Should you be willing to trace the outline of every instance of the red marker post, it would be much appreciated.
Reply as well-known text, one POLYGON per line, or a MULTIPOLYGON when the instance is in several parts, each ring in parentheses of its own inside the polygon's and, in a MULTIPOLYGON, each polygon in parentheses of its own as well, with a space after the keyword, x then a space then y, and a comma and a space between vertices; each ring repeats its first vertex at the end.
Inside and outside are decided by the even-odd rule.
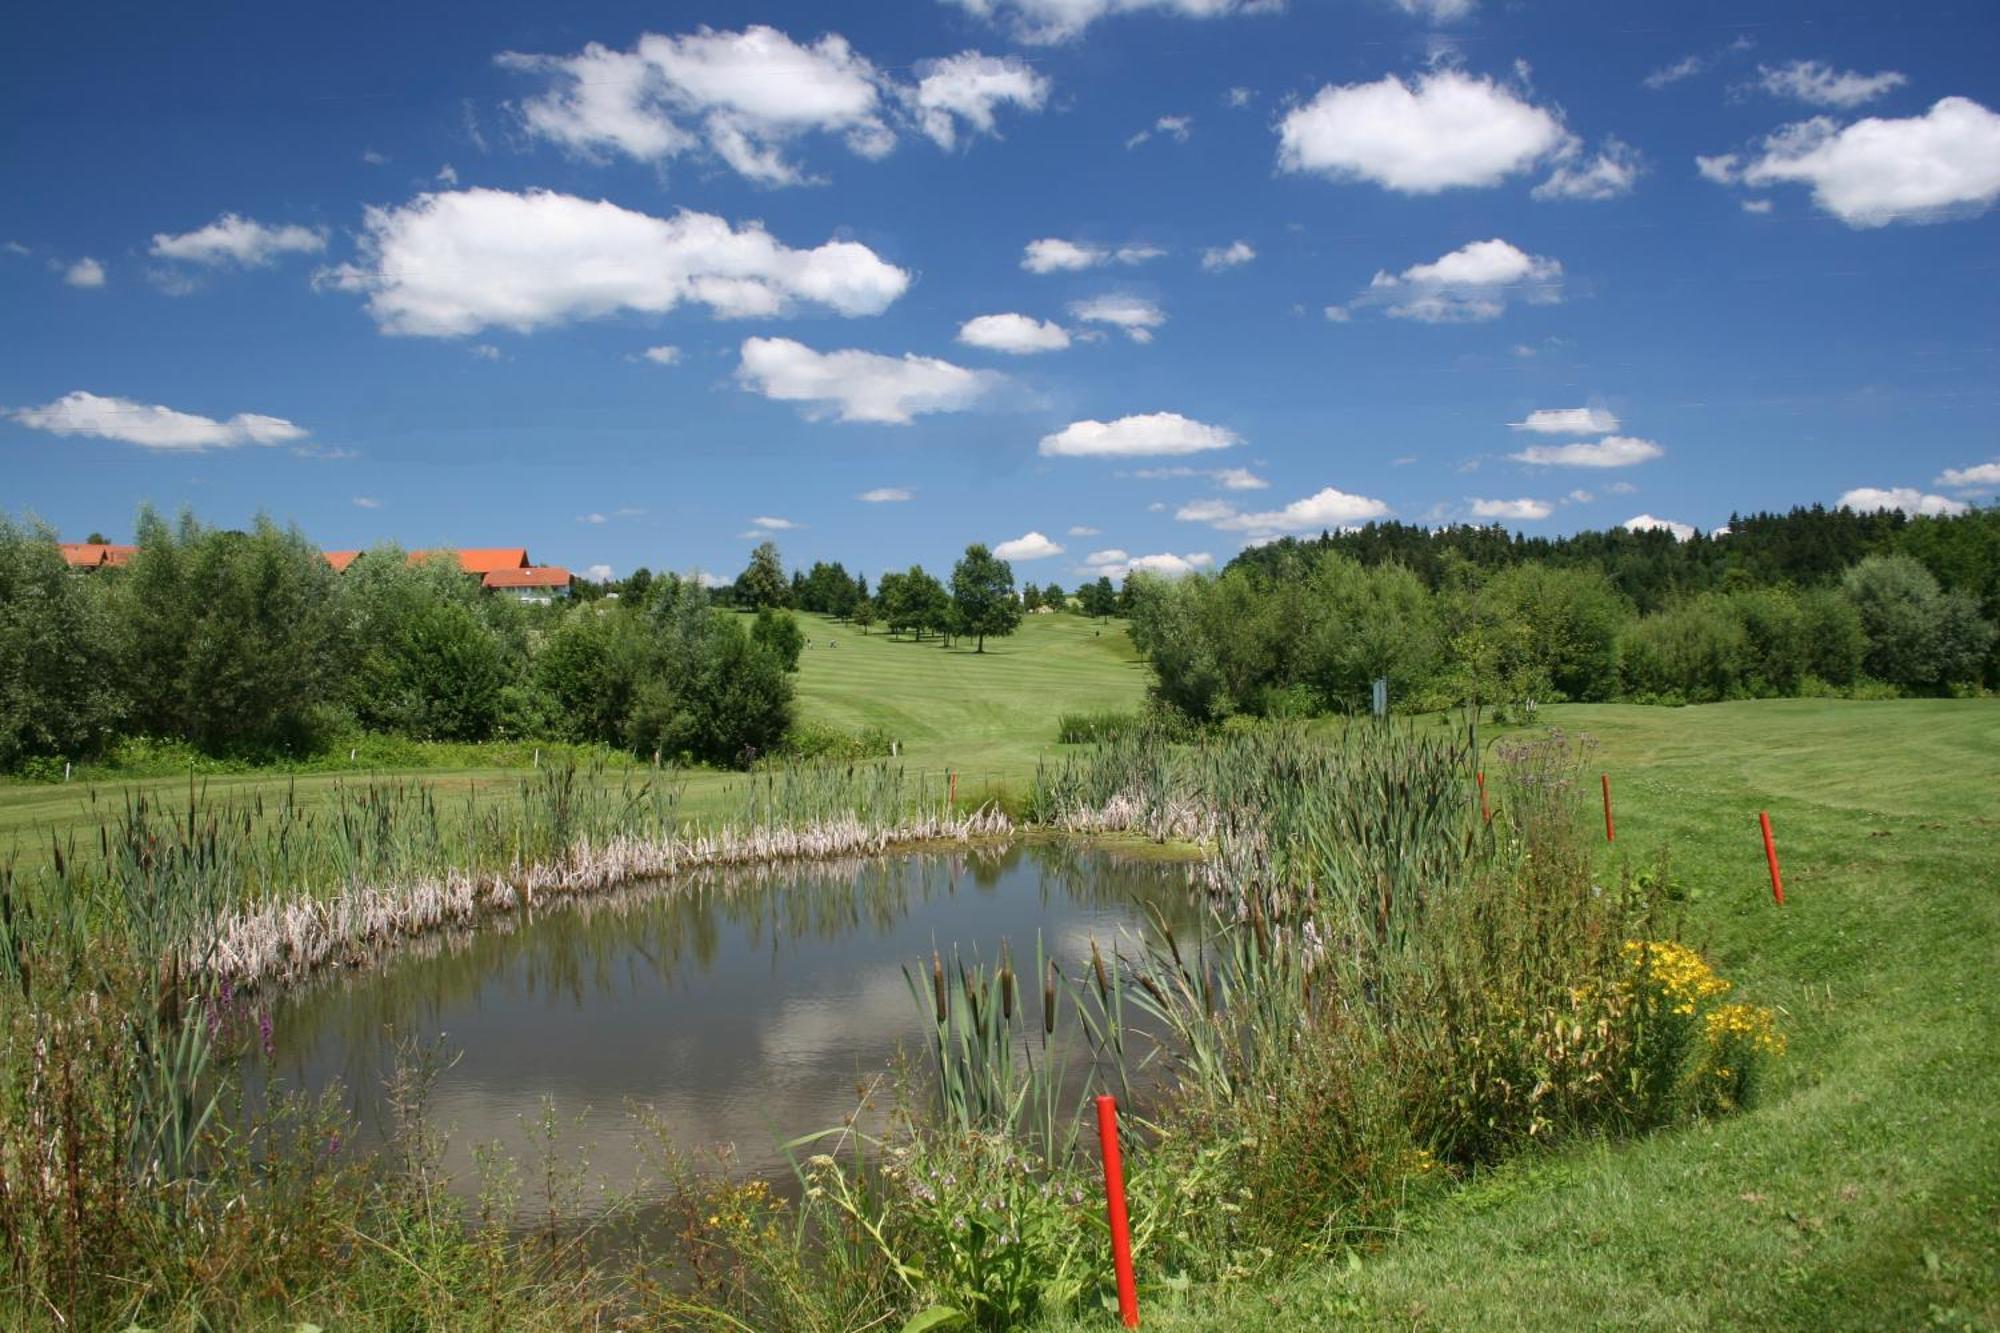
POLYGON ((1615 838, 1611 789, 1608 773, 1601 774, 1604 815, 1607 843, 1613 842, 1615 838))
POLYGON ((1104 1165, 1108 1217, 1121 1320, 1127 1328, 1139 1327, 1139 1319, 1122 1164, 1117 1132, 1117 1115, 1115 1097, 1107 1094, 1096 1097, 1097 1118, 1104 1165))
POLYGON ((1771 824, 1768 812, 1760 811, 1760 821, 1775 903, 1781 907, 1785 902, 1778 856, 1776 851, 1771 824))

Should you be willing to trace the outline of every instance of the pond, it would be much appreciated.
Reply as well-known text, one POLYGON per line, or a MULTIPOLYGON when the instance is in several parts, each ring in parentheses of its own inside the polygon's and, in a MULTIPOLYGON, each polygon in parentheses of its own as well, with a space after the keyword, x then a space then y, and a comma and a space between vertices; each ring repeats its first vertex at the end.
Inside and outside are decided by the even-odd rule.
POLYGON ((403 1047, 435 1045, 447 1062, 427 1099, 430 1124, 449 1133, 444 1164, 463 1193, 477 1190, 475 1145, 498 1144, 530 1181, 545 1156, 535 1129, 552 1103, 563 1157, 588 1161, 586 1212, 630 1189, 651 1160, 632 1109, 654 1108, 678 1149, 698 1154, 731 1143, 739 1166, 754 1173, 789 1174, 783 1141, 837 1125, 855 1112, 859 1088, 882 1085, 900 1046, 920 1057, 929 1025, 903 973, 927 967, 933 949, 992 961, 1006 941, 1030 990, 1038 940, 1072 978, 1087 974, 1092 939, 1106 951, 1135 937, 1151 909, 1180 924, 1193 918, 1188 865, 1074 843, 1030 841, 695 877, 675 885, 645 886, 408 945, 369 970, 330 978, 280 998, 272 1012, 271 1055, 251 1077, 256 1084, 311 1091, 341 1088, 365 1142, 380 1142, 391 1120, 384 1089, 403 1047))

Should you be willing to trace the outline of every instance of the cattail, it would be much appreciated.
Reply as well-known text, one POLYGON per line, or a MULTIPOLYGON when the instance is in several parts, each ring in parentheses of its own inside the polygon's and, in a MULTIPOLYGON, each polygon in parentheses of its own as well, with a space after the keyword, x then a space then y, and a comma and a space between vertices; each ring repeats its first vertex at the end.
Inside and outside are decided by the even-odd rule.
POLYGON ((932 974, 936 1017, 938 1023, 943 1024, 947 1018, 947 997, 945 980, 940 956, 934 948, 933 957, 933 970, 932 974))
POLYGON ((999 975, 1002 1004, 1002 1015, 1006 1021, 1011 1022, 1013 1016, 1015 997, 1015 977, 1009 961, 1002 961, 999 975))
POLYGON ((1051 959, 1047 965, 1046 976, 1043 989, 1044 1019, 1044 1035, 1048 1036, 1053 1034, 1056 1018, 1057 993, 1055 964, 1051 959))
POLYGON ((1101 1000, 1108 1002, 1109 988, 1106 966, 1094 937, 1091 943, 1092 965, 1101 1000))

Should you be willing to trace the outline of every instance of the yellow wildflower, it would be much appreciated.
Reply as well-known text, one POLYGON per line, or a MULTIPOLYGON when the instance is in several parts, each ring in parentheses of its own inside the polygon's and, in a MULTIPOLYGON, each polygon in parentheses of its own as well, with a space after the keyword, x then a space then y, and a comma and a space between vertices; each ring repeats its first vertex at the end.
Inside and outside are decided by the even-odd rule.
POLYGON ((1702 1002, 1727 993, 1732 983, 1718 977, 1697 952, 1675 941, 1627 941, 1623 948, 1627 960, 1642 971, 1676 1013, 1691 1016, 1702 1002))

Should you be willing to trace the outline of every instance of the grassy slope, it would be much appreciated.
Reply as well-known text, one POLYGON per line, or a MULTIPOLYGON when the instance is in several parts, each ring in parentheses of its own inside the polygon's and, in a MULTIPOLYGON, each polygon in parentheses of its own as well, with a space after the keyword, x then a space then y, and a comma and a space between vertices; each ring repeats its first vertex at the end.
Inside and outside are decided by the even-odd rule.
MULTIPOLYGON (((960 771, 960 797, 1021 792, 1032 778, 1042 748, 1053 747, 1057 718, 1065 710, 1138 707, 1148 678, 1119 623, 1103 627, 1077 616, 1027 616, 1017 636, 988 641, 986 653, 859 632, 816 615, 800 617, 816 646, 803 654, 796 683, 801 717, 850 731, 879 726, 902 743, 902 755, 912 769, 960 771)), ((23 861, 45 853, 49 830, 95 824, 87 786, 0 781, 0 859, 18 844, 23 861)), ((526 767, 417 769, 409 775, 445 788, 502 786, 522 780, 526 767)), ((294 780, 285 774, 267 773, 206 777, 199 781, 212 798, 282 790, 294 780)), ((186 777, 96 784, 97 799, 119 808, 130 790, 152 791, 170 802, 185 803, 188 785, 186 777)), ((688 781, 688 805, 706 814, 722 810, 730 775, 702 773, 688 781)), ((326 799, 348 775, 318 772, 297 776, 297 789, 306 800, 326 799)))
POLYGON ((2000 1327, 2000 1075, 2000 706, 1975 700, 1868 703, 1782 701, 1675 710, 1578 706, 1552 710, 1555 723, 1596 735, 1616 787, 1620 853, 1641 859, 1668 845, 1676 876, 1694 891, 1688 929, 1747 1000, 1779 1006, 1793 1045, 1761 1107, 1739 1118, 1622 1146, 1574 1145, 1480 1180, 1380 1250, 1237 1298, 1148 1311, 1148 1328, 1302 1328, 1338 1321, 1426 1328, 2000 1327), (1770 810, 1784 863, 1789 905, 1772 907, 1755 815, 1770 810))

